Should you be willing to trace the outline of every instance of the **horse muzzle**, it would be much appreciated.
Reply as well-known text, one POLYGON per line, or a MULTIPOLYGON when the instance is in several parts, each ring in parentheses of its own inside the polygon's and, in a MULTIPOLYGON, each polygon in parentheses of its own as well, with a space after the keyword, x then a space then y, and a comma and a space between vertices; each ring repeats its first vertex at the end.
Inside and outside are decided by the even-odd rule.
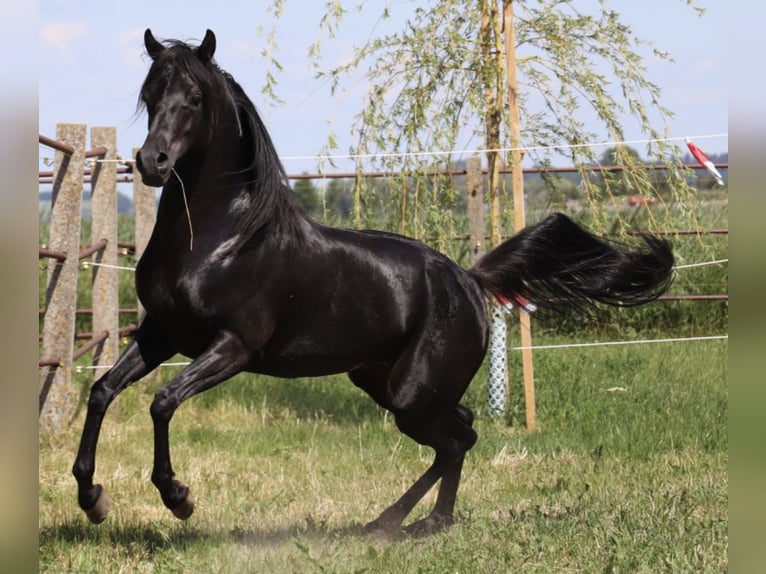
POLYGON ((161 187, 166 183, 173 169, 173 163, 166 152, 154 151, 144 147, 138 153, 136 157, 136 166, 142 178, 144 184, 151 187, 161 187))

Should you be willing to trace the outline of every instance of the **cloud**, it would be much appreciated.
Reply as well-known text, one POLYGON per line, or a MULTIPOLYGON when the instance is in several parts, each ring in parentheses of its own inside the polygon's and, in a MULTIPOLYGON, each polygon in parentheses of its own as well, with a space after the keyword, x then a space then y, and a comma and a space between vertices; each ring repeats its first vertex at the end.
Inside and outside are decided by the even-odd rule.
POLYGON ((81 20, 66 20, 57 22, 44 24, 40 32, 40 38, 44 43, 60 52, 68 55, 71 51, 72 44, 76 41, 86 36, 88 32, 88 27, 86 22, 81 20))

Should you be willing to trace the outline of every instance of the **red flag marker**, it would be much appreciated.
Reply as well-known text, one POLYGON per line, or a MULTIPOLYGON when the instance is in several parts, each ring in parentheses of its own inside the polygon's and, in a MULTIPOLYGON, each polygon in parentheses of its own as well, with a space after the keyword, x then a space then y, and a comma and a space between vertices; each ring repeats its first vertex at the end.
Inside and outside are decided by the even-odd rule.
POLYGON ((701 166, 705 167, 714 177, 719 185, 723 186, 724 184, 723 178, 707 155, 689 139, 685 139, 686 143, 691 153, 697 160, 701 166))

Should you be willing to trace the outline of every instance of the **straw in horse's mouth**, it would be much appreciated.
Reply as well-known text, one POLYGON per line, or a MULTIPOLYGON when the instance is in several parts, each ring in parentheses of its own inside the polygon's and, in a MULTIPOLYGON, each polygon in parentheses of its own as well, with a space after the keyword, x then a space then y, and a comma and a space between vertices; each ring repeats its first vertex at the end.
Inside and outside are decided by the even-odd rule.
POLYGON ((194 250, 193 249, 193 231, 191 218, 184 184, 182 180, 177 172, 174 168, 170 168, 172 172, 178 180, 181 186, 182 194, 188 222, 189 226, 190 236, 190 251, 194 250))

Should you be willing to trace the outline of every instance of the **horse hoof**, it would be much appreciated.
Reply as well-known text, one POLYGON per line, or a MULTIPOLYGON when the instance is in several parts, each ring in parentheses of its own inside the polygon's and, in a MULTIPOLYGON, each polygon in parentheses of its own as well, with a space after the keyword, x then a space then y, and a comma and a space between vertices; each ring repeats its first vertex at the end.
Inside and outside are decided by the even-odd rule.
POLYGON ((186 520, 193 514, 195 507, 195 503, 194 499, 191 494, 188 494, 186 499, 177 506, 171 510, 175 517, 181 520, 186 520))
POLYGON ((450 517, 438 517, 430 516, 415 522, 405 527, 404 532, 409 536, 413 538, 422 538, 430 536, 447 528, 453 524, 454 520, 450 517))
POLYGON ((374 539, 383 540, 390 540, 395 539, 401 536, 401 525, 398 523, 388 522, 379 518, 363 526, 362 533, 374 539))
POLYGON ((84 511, 89 520, 94 524, 99 524, 104 521, 109 511, 109 498, 102 486, 100 493, 93 507, 84 511))

